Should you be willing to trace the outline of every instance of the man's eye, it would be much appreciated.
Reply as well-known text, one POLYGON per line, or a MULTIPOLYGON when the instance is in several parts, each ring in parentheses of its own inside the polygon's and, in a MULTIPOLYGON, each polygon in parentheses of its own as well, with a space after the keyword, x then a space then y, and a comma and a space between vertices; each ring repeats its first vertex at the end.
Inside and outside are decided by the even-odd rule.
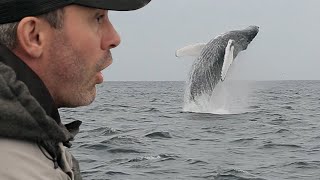
POLYGON ((99 24, 101 24, 103 22, 105 15, 99 15, 96 19, 99 24))

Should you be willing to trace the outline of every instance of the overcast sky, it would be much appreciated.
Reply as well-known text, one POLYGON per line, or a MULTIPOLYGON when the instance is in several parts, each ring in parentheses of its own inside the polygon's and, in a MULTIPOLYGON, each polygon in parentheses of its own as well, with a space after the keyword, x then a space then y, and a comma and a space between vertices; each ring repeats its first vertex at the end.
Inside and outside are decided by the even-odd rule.
POLYGON ((242 29, 250 25, 256 25, 260 26, 260 31, 247 50, 242 52, 237 56, 232 79, 249 80, 309 80, 320 79, 320 36, 320 0, 314 0, 152 0, 152 2, 144 8, 134 12, 111 12, 110 18, 122 39, 122 44, 113 51, 114 62, 109 68, 103 71, 106 82, 107 81, 185 81, 195 58, 175 58, 175 51, 180 48, 193 43, 206 42, 220 34, 231 30, 242 29))

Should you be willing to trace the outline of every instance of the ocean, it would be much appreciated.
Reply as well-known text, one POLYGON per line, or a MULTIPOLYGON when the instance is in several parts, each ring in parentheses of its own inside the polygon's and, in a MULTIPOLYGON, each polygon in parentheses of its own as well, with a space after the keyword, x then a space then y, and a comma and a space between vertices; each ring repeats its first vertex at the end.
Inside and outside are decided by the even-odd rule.
POLYGON ((72 109, 60 109, 61 119, 65 123, 75 120, 84 121, 70 151, 79 160, 84 180, 104 180, 108 179, 131 180, 203 179, 226 180, 281 180, 286 179, 295 180, 320 180, 320 81, 231 81, 226 89, 229 93, 219 100, 201 105, 208 107, 203 113, 199 108, 193 111, 192 106, 184 105, 185 82, 105 82, 99 86, 96 100, 90 106, 72 109), (224 101, 223 106, 218 108, 212 106, 219 101, 224 101))

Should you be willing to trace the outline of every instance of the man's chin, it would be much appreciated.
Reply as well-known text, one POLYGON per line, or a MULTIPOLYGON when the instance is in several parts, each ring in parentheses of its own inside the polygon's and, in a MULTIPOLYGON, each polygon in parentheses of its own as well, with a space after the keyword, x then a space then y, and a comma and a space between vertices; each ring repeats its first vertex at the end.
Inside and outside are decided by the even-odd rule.
POLYGON ((84 106, 90 105, 95 99, 96 97, 96 89, 95 87, 93 91, 92 89, 92 91, 85 94, 80 95, 77 97, 75 97, 72 99, 67 100, 61 107, 72 108, 84 106))

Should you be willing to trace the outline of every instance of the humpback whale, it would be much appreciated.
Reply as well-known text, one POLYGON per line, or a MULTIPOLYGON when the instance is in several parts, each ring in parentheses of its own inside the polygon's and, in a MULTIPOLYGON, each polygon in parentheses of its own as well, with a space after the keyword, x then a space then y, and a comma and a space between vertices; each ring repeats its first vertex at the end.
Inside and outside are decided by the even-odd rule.
POLYGON ((207 43, 199 43, 187 46, 177 50, 176 55, 177 57, 188 56, 195 56, 197 57, 192 66, 189 76, 186 90, 185 95, 185 100, 194 101, 199 97, 204 94, 211 95, 213 92, 216 85, 220 82, 224 81, 228 75, 228 71, 235 58, 236 58, 239 52, 246 50, 248 46, 251 42, 256 36, 259 31, 259 26, 250 26, 244 29, 230 31, 220 35, 211 40, 207 43))

